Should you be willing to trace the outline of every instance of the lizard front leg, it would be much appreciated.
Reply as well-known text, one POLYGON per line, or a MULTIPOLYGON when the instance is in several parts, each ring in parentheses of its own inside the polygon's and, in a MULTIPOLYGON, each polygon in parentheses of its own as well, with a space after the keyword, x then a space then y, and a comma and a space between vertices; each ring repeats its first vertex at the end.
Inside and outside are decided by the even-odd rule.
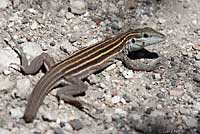
POLYGON ((16 49, 14 50, 19 52, 17 52, 20 58, 21 63, 20 68, 22 72, 26 75, 32 74, 36 74, 42 67, 45 67, 45 71, 48 71, 55 63, 54 59, 46 53, 43 53, 38 56, 32 60, 30 64, 28 64, 28 61, 24 53, 21 48, 17 47, 13 49, 16 49))
POLYGON ((6 44, 7 44, 19 55, 20 59, 21 65, 16 65, 19 66, 22 73, 26 75, 32 74, 36 74, 43 66, 45 67, 45 71, 48 71, 55 63, 54 59, 46 53, 43 53, 38 56, 34 59, 33 60, 30 64, 29 66, 28 61, 26 57, 24 52, 23 51, 21 47, 17 46, 17 43, 10 33, 9 34, 12 40, 15 44, 16 46, 12 46, 7 40, 5 40, 6 44))

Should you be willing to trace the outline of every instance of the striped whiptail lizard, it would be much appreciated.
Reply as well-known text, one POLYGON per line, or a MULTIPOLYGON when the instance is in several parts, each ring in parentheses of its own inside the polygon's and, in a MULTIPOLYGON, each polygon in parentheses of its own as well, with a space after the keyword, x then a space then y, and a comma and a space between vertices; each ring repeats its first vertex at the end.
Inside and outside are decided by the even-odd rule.
MULTIPOLYGON (((26 107, 25 112, 23 117, 26 122, 32 122, 36 116, 37 112, 45 97, 51 90, 58 86, 62 86, 60 90, 57 91, 57 96, 67 102, 74 105, 80 109, 85 103, 73 97, 74 96, 83 93, 87 90, 87 85, 83 81, 83 79, 88 77, 91 74, 103 69, 108 66, 114 63, 116 59, 120 60, 129 68, 134 70, 135 66, 132 60, 126 54, 142 49, 147 46, 163 41, 165 38, 165 36, 151 28, 146 27, 134 30, 129 30, 129 31, 112 38, 110 38, 98 43, 82 49, 68 57, 64 60, 55 64, 54 60, 46 53, 43 53, 34 59, 29 66, 25 55, 22 50, 22 49, 17 46, 10 46, 19 54, 21 61, 20 70, 26 75, 30 74, 34 74, 38 72, 42 66, 46 67, 47 71, 44 76, 40 79, 34 88, 31 94, 26 107)), ((14 41, 13 37, 10 35, 13 41, 14 41)))

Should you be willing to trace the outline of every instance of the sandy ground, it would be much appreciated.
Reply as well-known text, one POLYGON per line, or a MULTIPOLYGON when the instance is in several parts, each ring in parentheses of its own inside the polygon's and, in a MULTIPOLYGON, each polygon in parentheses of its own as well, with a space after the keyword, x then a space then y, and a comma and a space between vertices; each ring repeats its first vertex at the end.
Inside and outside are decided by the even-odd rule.
MULTIPOLYGON (((54 0, 50 1, 36 0, 15 0, 2 0, 0 7, 0 80, 0 133, 3 134, 28 134, 32 133, 36 134, 68 134, 72 133, 77 134, 91 133, 104 134, 166 134, 196 134, 200 133, 200 73, 200 0, 194 0, 123 0, 99 0, 95 1, 91 0, 64 1, 54 0), (47 52, 58 62, 79 49, 83 47, 88 46, 104 39, 109 36, 114 36, 129 29, 149 26, 166 35, 166 40, 162 43, 147 47, 146 49, 151 52, 156 53, 162 61, 160 67, 154 71, 150 72, 129 70, 119 61, 106 69, 96 74, 91 75, 85 83, 90 87, 84 96, 80 96, 79 98, 101 109, 100 115, 101 119, 97 121, 78 109, 70 105, 58 100, 55 96, 56 90, 48 94, 39 110, 37 117, 32 123, 25 123, 22 117, 31 91, 43 74, 42 72, 36 75, 24 75, 8 66, 12 63, 20 64, 18 55, 6 44, 5 40, 14 45, 18 45, 22 47, 28 58, 30 60, 43 52, 47 52), (13 44, 7 31, 11 33, 17 42, 17 44, 13 44)), ((146 60, 157 60, 155 59, 142 58, 137 60, 142 63, 146 60)))

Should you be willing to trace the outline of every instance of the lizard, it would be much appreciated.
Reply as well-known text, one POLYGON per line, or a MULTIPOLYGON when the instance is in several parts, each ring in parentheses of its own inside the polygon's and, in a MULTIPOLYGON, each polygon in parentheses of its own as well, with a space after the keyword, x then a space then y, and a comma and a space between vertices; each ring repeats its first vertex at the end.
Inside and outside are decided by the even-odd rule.
MULTIPOLYGON (((82 108, 85 103, 75 98, 74 96, 84 93, 88 89, 87 84, 84 83, 84 79, 90 75, 98 71, 102 70, 112 64, 117 60, 121 60, 125 66, 129 68, 134 70, 138 70, 132 59, 128 55, 129 53, 133 53, 144 48, 145 47, 153 44, 157 44, 165 40, 165 35, 149 27, 143 27, 145 28, 132 29, 118 35, 92 45, 81 49, 60 62, 56 63, 51 56, 44 52, 38 56, 29 64, 27 59, 24 53, 10 34, 12 40, 16 45, 10 47, 18 54, 21 62, 20 66, 20 70, 24 75, 28 75, 35 74, 40 70, 42 66, 46 68, 46 73, 42 77, 37 83, 32 91, 30 96, 24 113, 23 118, 27 123, 32 122, 36 117, 38 111, 46 95, 52 90, 57 87, 61 87, 57 92, 57 96, 61 99, 68 103, 72 104, 78 108, 82 108)), ((147 71, 152 69, 150 68, 146 68, 147 71)))

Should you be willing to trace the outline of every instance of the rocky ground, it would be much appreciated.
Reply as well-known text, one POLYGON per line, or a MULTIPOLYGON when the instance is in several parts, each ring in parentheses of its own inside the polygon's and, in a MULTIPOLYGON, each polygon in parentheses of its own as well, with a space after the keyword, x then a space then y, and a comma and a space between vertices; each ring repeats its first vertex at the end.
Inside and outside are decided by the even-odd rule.
MULTIPOLYGON (((48 0, 1 0, 0 7, 0 100, 0 134, 64 134, 91 134, 95 133, 100 134, 185 134, 196 134, 200 133, 200 67, 200 0, 104 0, 78 0, 74 1, 48 0), (5 40, 14 45, 7 31, 11 33, 19 46, 23 49, 30 61, 42 52, 47 52, 58 62, 79 49, 83 47, 88 46, 104 39, 109 36, 113 36, 119 33, 127 30, 146 26, 154 28, 166 35, 166 41, 160 44, 145 48, 150 51, 157 53, 164 63, 156 70, 152 72, 138 71, 133 71, 128 69, 119 61, 101 72, 91 75, 85 83, 89 85, 89 89, 84 96, 80 96, 79 98, 101 109, 101 113, 99 113, 101 120, 95 120, 83 112, 72 106, 63 102, 59 102, 55 96, 56 90, 48 94, 39 110, 37 117, 33 123, 25 123, 22 118, 28 98, 34 86, 43 74, 42 72, 33 76, 26 76, 10 67, 16 67, 13 63, 20 64, 19 57, 5 42, 5 40)), ((138 59, 140 63, 150 59, 138 59)))

